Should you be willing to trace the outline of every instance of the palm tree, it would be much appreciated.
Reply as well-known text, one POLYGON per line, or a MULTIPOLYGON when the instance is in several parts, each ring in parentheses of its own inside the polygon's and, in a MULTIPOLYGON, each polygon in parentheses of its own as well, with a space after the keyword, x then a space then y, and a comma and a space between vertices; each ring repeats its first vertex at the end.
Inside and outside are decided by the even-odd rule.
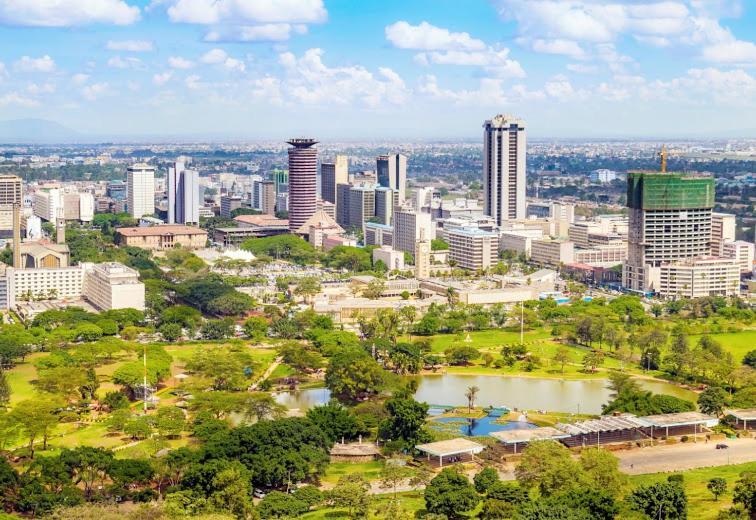
POLYGON ((458 294, 457 290, 453 287, 448 287, 446 291, 446 295, 448 303, 450 308, 453 308, 455 304, 458 300, 458 294))
POLYGON ((468 402, 468 413, 471 413, 473 407, 478 393, 480 389, 476 386, 471 386, 467 388, 465 395, 468 402))

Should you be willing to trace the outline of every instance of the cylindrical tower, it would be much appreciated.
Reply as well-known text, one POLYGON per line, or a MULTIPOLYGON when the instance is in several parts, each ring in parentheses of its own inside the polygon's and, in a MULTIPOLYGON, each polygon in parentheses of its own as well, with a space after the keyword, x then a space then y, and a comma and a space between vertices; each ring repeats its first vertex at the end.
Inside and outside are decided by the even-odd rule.
POLYGON ((287 141, 293 147, 288 150, 289 164, 289 232, 295 232, 316 212, 317 198, 317 149, 313 146, 318 143, 313 139, 298 138, 287 141))

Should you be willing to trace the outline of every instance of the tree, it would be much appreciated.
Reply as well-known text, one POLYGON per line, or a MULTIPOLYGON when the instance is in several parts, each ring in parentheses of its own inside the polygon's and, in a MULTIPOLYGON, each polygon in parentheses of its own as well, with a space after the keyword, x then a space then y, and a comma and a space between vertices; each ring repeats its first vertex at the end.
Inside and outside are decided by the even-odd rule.
POLYGON ((569 351, 565 346, 560 346, 555 353, 552 359, 556 363, 560 365, 561 373, 564 373, 564 366, 571 361, 571 356, 569 351))
POLYGON ((265 519, 274 518, 295 518, 301 516, 309 510, 309 506, 306 503, 292 495, 278 491, 272 491, 266 495, 258 505, 257 509, 261 518, 265 519))
POLYGON ((319 279, 315 277, 305 277, 298 280, 293 293, 303 297, 305 303, 310 303, 311 297, 318 294, 321 290, 321 285, 319 279))
POLYGON ((29 446, 30 458, 34 458, 35 449, 34 446, 36 440, 42 437, 43 445, 43 450, 47 450, 47 443, 48 439, 58 422, 58 412, 62 404, 53 399, 45 398, 36 398, 22 401, 16 404, 9 414, 10 420, 19 427, 29 442, 29 446))
POLYGON ((222 295, 212 299, 204 305, 205 310, 213 315, 222 316, 236 316, 244 314, 254 308, 255 302, 251 296, 232 289, 222 295))
POLYGON ((724 478, 718 477, 714 477, 707 482, 707 488, 713 495, 716 502, 719 497, 726 492, 727 486, 727 482, 724 478))
POLYGON ((87 375, 79 367, 69 366, 60 366, 47 369, 41 372, 38 379, 38 386, 40 389, 60 397, 67 401, 71 401, 80 396, 80 388, 87 384, 87 375))
POLYGON ((328 438, 330 442, 336 442, 342 440, 351 440, 356 439, 361 433, 367 433, 364 426, 351 410, 345 407, 336 401, 333 400, 325 405, 318 406, 311 408, 307 411, 306 417, 320 428, 328 438))
POLYGON ((342 476, 339 480, 336 485, 328 494, 331 502, 335 507, 347 509, 348 517, 353 519, 367 516, 371 501, 370 486, 368 482, 360 475, 355 474, 342 476))
POLYGON ((676 484, 668 482, 661 482, 651 485, 643 485, 632 491, 627 500, 631 508, 641 512, 654 519, 678 520, 685 520, 687 517, 687 498, 683 488, 676 484))
POLYGON ((234 321, 230 319, 218 319, 216 320, 208 320, 201 326, 201 333, 203 338, 211 340, 224 339, 233 336, 234 321))
POLYGON ((468 413, 471 413, 478 393, 480 389, 476 386, 471 386, 466 389, 465 396, 468 403, 468 413))
POLYGON ((487 497, 516 505, 517 505, 527 502, 529 498, 528 492, 520 486, 514 482, 496 481, 487 488, 487 497))
POLYGON ((392 398, 385 402, 385 408, 389 415, 379 426, 379 437, 385 439, 397 442, 406 449, 414 449, 415 445, 430 441, 430 435, 426 428, 426 421, 428 410, 428 404, 418 402, 410 398, 392 398))
POLYGON ((425 489, 424 496, 427 510, 432 513, 444 515, 451 518, 475 508, 480 499, 474 488, 470 483, 466 476, 451 468, 444 468, 437 476, 433 478, 425 489))
POLYGON ((386 289, 386 282, 381 279, 377 278, 370 281, 362 291, 362 296, 369 299, 376 299, 380 298, 386 289))
POLYGON ((554 441, 532 441, 523 452, 521 462, 515 469, 515 475, 518 482, 522 487, 527 489, 537 487, 542 496, 548 496, 570 489, 580 484, 581 472, 577 462, 572 459, 569 449, 565 446, 554 441))
POLYGON ((10 386, 5 375, 5 371, 0 368, 0 409, 4 408, 10 400, 11 395, 11 391, 10 386))
POLYGON ((267 334, 269 325, 266 319, 258 316, 254 316, 246 319, 242 327, 246 336, 253 341, 258 342, 265 338, 267 334))
POLYGON ((491 467, 486 467, 475 475, 473 480, 475 489, 478 493, 485 494, 495 483, 499 482, 499 476, 497 470, 491 467))
POLYGON ((382 368, 372 357, 363 350, 356 348, 349 348, 335 354, 330 360, 325 377, 325 383, 335 397, 342 401, 353 402, 378 393, 384 386, 386 377, 382 368))
POLYGON ((184 411, 176 406, 163 406, 158 408, 152 419, 156 430, 160 436, 168 438, 174 438, 179 436, 184 429, 186 422, 184 411))
POLYGON ((379 480, 381 489, 391 490, 393 494, 393 497, 396 501, 397 495, 397 490, 399 486, 413 476, 414 472, 410 467, 397 464, 385 463, 381 470, 379 480))
POLYGON ((582 451, 579 458, 579 463, 584 473, 585 479, 588 483, 588 488, 601 491, 612 496, 618 496, 627 482, 627 477, 619 469, 619 460, 610 452, 601 448, 589 448, 582 451))
POLYGON ((432 251, 439 251, 448 250, 449 248, 449 244, 443 240, 441 239, 432 239, 431 242, 431 247, 432 251))
POLYGON ((617 372, 611 371, 608 375, 609 382, 608 387, 611 391, 610 396, 614 398, 622 394, 631 393, 635 393, 640 391, 640 387, 636 380, 629 374, 621 372, 617 372))
POLYGON ((721 416, 727 403, 728 394, 723 388, 711 386, 707 388, 698 395, 698 405, 701 412, 710 415, 721 416))
POLYGON ((181 325, 177 323, 166 323, 161 325, 158 330, 162 336, 164 340, 170 342, 174 342, 181 338, 183 331, 181 325))
POLYGON ((733 503, 742 505, 752 516, 756 513, 756 473, 752 472, 744 472, 736 483, 733 492, 733 503))
POLYGON ((246 388, 255 369, 258 365, 248 350, 232 348, 208 348, 198 350, 186 365, 188 369, 211 380, 213 389, 218 390, 240 390, 246 388))
POLYGON ((752 350, 747 353, 746 354, 743 359, 743 364, 744 364, 753 368, 756 368, 756 350, 752 350))
POLYGON ((450 365, 467 365, 472 361, 480 357, 480 352, 472 346, 453 346, 444 351, 445 358, 450 365))
POLYGON ((286 407, 276 402, 272 396, 263 392, 255 392, 246 397, 243 402, 243 411, 245 419, 250 420, 261 421, 271 419, 277 419, 286 415, 286 407))
POLYGON ((585 354, 583 361, 584 370, 587 372, 596 372, 597 368, 604 363, 605 356, 603 352, 599 350, 594 350, 585 354))

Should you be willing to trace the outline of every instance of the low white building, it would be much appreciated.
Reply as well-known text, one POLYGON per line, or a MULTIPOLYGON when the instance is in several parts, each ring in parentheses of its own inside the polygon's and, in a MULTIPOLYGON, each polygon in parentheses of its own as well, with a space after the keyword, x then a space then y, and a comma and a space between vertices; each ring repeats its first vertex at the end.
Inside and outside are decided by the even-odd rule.
POLYGON ((102 310, 133 308, 139 310, 145 310, 145 285, 139 281, 139 272, 120 263, 112 262, 99 264, 86 264, 82 290, 82 295, 91 303, 102 310))
POLYGON ((740 264, 740 273, 747 273, 752 271, 754 259, 754 251, 755 247, 753 243, 742 241, 727 241, 722 243, 722 257, 735 260, 740 264))
POLYGON ((659 270, 658 294, 666 298, 686 298, 690 299, 708 296, 733 296, 739 293, 740 265, 737 260, 713 257, 701 257, 660 265, 659 270))
POLYGON ((404 256, 404 252, 395 250, 390 246, 381 246, 381 247, 374 249, 372 253, 372 259, 374 263, 380 260, 386 265, 389 270, 405 270, 404 256))
POLYGON ((544 265, 557 266, 561 264, 573 263, 575 251, 574 242, 563 240, 540 239, 532 241, 531 252, 531 261, 538 264, 544 265))

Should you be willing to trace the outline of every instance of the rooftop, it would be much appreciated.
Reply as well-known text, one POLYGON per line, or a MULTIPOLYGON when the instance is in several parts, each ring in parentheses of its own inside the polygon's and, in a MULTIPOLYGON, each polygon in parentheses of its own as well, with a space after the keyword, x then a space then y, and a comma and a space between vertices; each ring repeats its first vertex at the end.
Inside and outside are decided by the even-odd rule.
POLYGON ((683 412, 679 413, 675 413, 656 415, 646 416, 641 419, 656 427, 679 426, 708 423, 714 421, 714 423, 718 422, 717 418, 715 417, 698 412, 683 412))
POLYGON ((289 224, 288 220, 276 218, 274 215, 238 215, 233 219, 237 222, 244 224, 262 227, 278 226, 287 227, 287 229, 289 224))
POLYGON ((484 449, 483 445, 465 438, 456 438, 447 440, 424 444, 414 446, 418 450, 436 456, 440 456, 453 455, 463 453, 473 452, 478 453, 484 449))
POLYGON ((289 144, 297 148, 307 148, 312 146, 318 143, 315 139, 309 138, 293 138, 286 141, 288 145, 289 144))
POLYGON ((541 427, 532 429, 517 429, 494 432, 489 434, 506 444, 511 444, 541 440, 568 438, 569 434, 552 427, 541 427))
POLYGON ((751 420, 756 420, 756 408, 751 408, 749 409, 730 409, 726 410, 726 414, 731 415, 736 418, 740 420, 750 421, 751 420))
POLYGON ((145 227, 125 227, 117 228, 117 232, 123 236, 130 237, 136 237, 157 236, 173 234, 174 235, 207 235, 206 231, 197 227, 175 224, 168 224, 145 227))

